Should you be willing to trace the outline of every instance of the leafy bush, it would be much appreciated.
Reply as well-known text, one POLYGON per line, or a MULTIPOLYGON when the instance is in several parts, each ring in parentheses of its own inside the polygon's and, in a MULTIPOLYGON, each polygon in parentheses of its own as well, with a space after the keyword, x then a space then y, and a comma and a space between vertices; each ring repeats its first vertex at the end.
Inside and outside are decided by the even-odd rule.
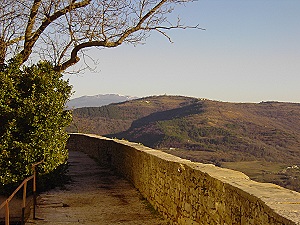
POLYGON ((60 165, 65 163, 67 159, 68 153, 65 147, 68 136, 63 128, 70 124, 71 118, 71 112, 65 110, 65 104, 71 94, 71 87, 68 82, 62 79, 62 74, 55 72, 51 64, 47 62, 41 62, 34 66, 20 68, 19 60, 16 58, 9 62, 7 66, 0 71, 0 174, 0 181, 2 185, 14 183, 21 181, 27 176, 32 175, 32 164, 40 161, 44 159, 45 163, 39 166, 41 171, 46 174, 52 171, 60 165))

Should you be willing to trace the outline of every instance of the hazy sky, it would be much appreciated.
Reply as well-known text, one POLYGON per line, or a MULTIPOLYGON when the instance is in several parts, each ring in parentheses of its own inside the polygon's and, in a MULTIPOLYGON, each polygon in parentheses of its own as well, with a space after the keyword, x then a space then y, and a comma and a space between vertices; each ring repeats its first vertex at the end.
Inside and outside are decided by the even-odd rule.
POLYGON ((199 25, 207 30, 178 30, 169 32, 174 44, 169 43, 167 39, 154 32, 144 45, 133 46, 125 45, 112 49, 95 50, 91 51, 92 56, 99 61, 96 74, 88 71, 80 75, 65 75, 73 86, 75 92, 73 98, 85 95, 90 95, 114 93, 141 97, 145 96, 166 94, 173 95, 182 95, 231 102, 257 102, 270 100, 294 102, 300 102, 300 0, 200 0, 182 7, 178 7, 174 15, 180 15, 187 25, 199 25))

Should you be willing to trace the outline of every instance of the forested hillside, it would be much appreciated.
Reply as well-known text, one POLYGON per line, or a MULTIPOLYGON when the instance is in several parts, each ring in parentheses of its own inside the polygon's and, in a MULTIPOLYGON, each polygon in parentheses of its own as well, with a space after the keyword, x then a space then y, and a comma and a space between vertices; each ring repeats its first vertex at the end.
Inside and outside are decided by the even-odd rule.
POLYGON ((84 108, 73 110, 74 123, 68 131, 91 133, 137 142, 153 148, 161 149, 172 154, 195 161, 213 164, 240 170, 261 181, 273 181, 287 187, 294 186, 299 183, 300 149, 300 104, 294 103, 269 102, 255 103, 229 103, 178 96, 154 96, 96 108, 84 108), (247 170, 252 164, 257 169, 247 170), (244 167, 248 162, 248 167, 244 167))

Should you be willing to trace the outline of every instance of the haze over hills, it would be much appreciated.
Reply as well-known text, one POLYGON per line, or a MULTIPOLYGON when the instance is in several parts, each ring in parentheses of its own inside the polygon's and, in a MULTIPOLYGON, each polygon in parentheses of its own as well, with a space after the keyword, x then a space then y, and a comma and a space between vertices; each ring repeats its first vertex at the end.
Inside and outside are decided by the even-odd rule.
POLYGON ((181 157, 205 163, 210 163, 239 170, 260 181, 271 181, 287 187, 299 190, 300 166, 300 103, 269 102, 255 103, 229 103, 179 96, 164 96, 147 97, 100 107, 87 107, 73 110, 74 121, 69 131, 92 133, 110 137, 124 138, 130 141, 138 142, 150 147, 160 149, 181 157), (256 169, 249 170, 250 166, 256 169), (294 169, 285 169, 289 167, 294 169))
POLYGON ((77 108, 88 107, 98 107, 106 105, 113 103, 124 102, 130 100, 132 100, 137 98, 139 97, 128 96, 116 94, 98 94, 100 95, 88 96, 84 96, 72 99, 66 104, 67 108, 73 109, 77 108))

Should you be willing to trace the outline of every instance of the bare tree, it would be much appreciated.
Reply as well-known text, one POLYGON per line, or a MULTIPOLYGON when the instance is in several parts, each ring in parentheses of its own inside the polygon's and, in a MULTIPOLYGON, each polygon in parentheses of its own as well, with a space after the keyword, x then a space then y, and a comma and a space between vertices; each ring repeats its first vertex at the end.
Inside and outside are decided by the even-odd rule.
POLYGON ((138 44, 143 42, 149 35, 150 31, 156 31, 170 39, 166 32, 168 29, 182 29, 191 28, 202 29, 197 26, 191 27, 183 25, 179 18, 173 23, 169 20, 169 16, 173 11, 175 6, 179 4, 185 4, 194 0, 0 0, 1 4, 0 15, 0 64, 4 64, 8 59, 18 54, 22 57, 22 64, 31 60, 46 60, 54 63, 56 71, 64 71, 71 66, 77 63, 84 54, 83 50, 92 47, 105 47, 109 48, 116 47, 124 43, 138 44))

